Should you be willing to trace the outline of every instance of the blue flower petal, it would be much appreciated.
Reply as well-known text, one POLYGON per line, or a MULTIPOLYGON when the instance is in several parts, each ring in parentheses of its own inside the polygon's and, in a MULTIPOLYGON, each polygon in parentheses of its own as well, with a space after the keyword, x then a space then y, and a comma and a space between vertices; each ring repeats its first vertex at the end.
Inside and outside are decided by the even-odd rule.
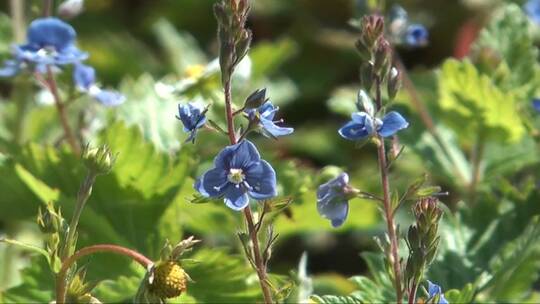
POLYGON ((263 128, 263 130, 270 134, 272 136, 266 136, 269 137, 276 137, 288 135, 294 132, 293 128, 286 127, 282 127, 278 126, 271 120, 266 119, 261 117, 260 122, 263 128))
POLYGON ((73 80, 77 87, 82 90, 88 90, 91 86, 95 84, 95 78, 96 73, 94 68, 90 66, 82 64, 76 64, 74 68, 73 75, 73 80))
POLYGON ((122 104, 125 100, 125 96, 118 92, 114 91, 104 90, 98 89, 97 91, 92 93, 91 96, 93 97, 103 105, 106 106, 110 107, 114 107, 122 104))
POLYGON ((271 121, 274 119, 275 115, 275 114, 279 109, 278 107, 274 107, 274 105, 269 101, 267 101, 257 109, 261 116, 262 117, 266 119, 271 121))
POLYGON ((21 64, 18 62, 14 60, 7 60, 4 62, 4 66, 0 68, 0 77, 11 77, 15 76, 19 72, 21 68, 21 64))
POLYGON ((62 51, 57 54, 54 58, 54 64, 61 65, 73 64, 78 63, 84 60, 88 59, 89 56, 88 53, 81 51, 76 47, 72 45, 66 48, 62 51))
POLYGON ((231 168, 247 168, 251 165, 260 161, 260 155, 254 144, 247 140, 243 140, 237 144, 233 146, 235 151, 230 159, 229 163, 231 168))
POLYGON ((430 298, 434 297, 436 294, 440 294, 442 291, 441 287, 439 285, 435 284, 428 280, 427 279, 428 285, 428 293, 430 298))
POLYGON ((221 168, 215 168, 210 170, 205 173, 198 179, 194 185, 194 188, 204 196, 207 197, 219 197, 223 195, 230 185, 227 179, 227 172, 221 168))
POLYGON ((269 199, 277 195, 276 177, 276 173, 272 167, 267 161, 261 160, 261 161, 251 166, 245 171, 246 181, 251 188, 248 193, 252 197, 258 200, 269 199))
POLYGON ((243 209, 247 206, 249 202, 249 198, 248 196, 242 188, 241 186, 232 185, 230 186, 229 186, 224 196, 224 201, 226 205, 230 208, 234 210, 239 211, 243 209))
POLYGON ((57 51, 61 51, 70 46, 74 41, 76 37, 76 33, 73 27, 57 18, 50 17, 48 18, 42 18, 34 20, 30 25, 27 32, 27 38, 30 45, 33 45, 39 48, 48 47, 54 47, 57 51))
POLYGON ((322 203, 317 203, 317 209, 320 215, 330 220, 332 224, 332 226, 336 228, 342 225, 345 221, 348 215, 349 205, 348 200, 344 199, 339 200, 332 200, 326 204, 322 203))
POLYGON ((398 112, 393 111, 385 115, 382 121, 382 125, 378 132, 382 137, 386 137, 394 135, 398 131, 402 129, 407 128, 409 124, 398 112))
POLYGON ((537 112, 540 112, 540 99, 538 98, 534 98, 536 99, 533 99, 532 103, 534 108, 537 112))
POLYGON ((338 132, 343 138, 354 141, 363 139, 370 135, 370 134, 366 129, 365 125, 364 124, 360 124, 354 121, 350 121, 342 127, 340 128, 338 132))
POLYGON ((348 184, 349 178, 347 173, 341 173, 340 175, 324 184, 320 185, 317 191, 317 209, 320 215, 327 219, 331 220, 333 227, 340 227, 345 221, 348 214, 349 206, 347 198, 345 197, 344 190, 348 184))

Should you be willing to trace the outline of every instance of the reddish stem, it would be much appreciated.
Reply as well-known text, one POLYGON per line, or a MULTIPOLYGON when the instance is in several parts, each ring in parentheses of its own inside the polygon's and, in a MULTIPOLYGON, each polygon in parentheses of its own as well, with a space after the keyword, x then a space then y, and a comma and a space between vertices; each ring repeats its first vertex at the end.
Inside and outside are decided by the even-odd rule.
POLYGON ((76 138, 70 126, 67 118, 67 114, 64 103, 61 100, 58 90, 55 78, 49 65, 47 68, 47 78, 46 83, 47 87, 53 96, 54 100, 65 135, 66 138, 74 153, 80 156, 81 149, 77 142, 76 138))
MULTIPOLYGON (((386 153, 385 149, 384 138, 378 135, 379 144, 378 147, 378 160, 380 169, 382 189, 383 191, 383 198, 384 214, 387 224, 388 234, 390 241, 390 251, 392 268, 393 268, 396 293, 396 300, 398 304, 402 303, 401 268, 398 251, 399 244, 397 238, 393 215, 394 211, 391 203, 389 179, 388 176, 388 168, 386 158, 386 153)), ((382 110, 381 85, 381 81, 379 77, 376 78, 376 97, 377 111, 382 110)))
POLYGON ((81 249, 63 261, 62 266, 56 278, 56 304, 64 304, 67 290, 66 287, 67 282, 66 278, 69 270, 76 261, 81 258, 98 252, 110 252, 126 256, 137 262, 142 266, 147 268, 154 263, 145 256, 133 250, 120 246, 109 244, 101 244, 87 247, 81 249))

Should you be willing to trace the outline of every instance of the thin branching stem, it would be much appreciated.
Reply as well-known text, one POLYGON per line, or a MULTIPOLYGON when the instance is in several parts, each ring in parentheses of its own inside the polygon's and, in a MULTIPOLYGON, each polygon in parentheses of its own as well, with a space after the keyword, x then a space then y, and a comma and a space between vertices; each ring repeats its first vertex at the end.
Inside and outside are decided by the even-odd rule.
MULTIPOLYGON (((266 270, 266 266, 261 254, 257 230, 255 226, 252 212, 249 204, 244 209, 244 215, 246 220, 248 231, 253 247, 253 259, 263 295, 265 304, 273 303, 271 292, 268 284, 268 280, 266 270)), ((231 81, 230 79, 225 81, 224 90, 226 110, 226 115, 229 139, 231 144, 237 144, 236 134, 234 126, 234 114, 232 110, 231 81)))
MULTIPOLYGON (((384 214, 387 225, 389 240, 390 238, 390 259, 394 274, 396 294, 396 300, 398 304, 402 302, 403 293, 402 295, 401 276, 401 265, 398 252, 398 242, 393 214, 393 208, 391 202, 389 179, 388 174, 388 170, 384 140, 379 134, 378 136, 379 143, 378 148, 378 159, 381 177, 381 181, 383 193, 383 200, 384 214)), ((376 79, 376 103, 378 112, 382 109, 381 84, 381 80, 378 76, 376 79)))
POLYGON ((81 258, 98 252, 108 252, 126 256, 137 262, 146 269, 154 263, 151 260, 145 256, 133 250, 120 246, 109 244, 102 244, 98 245, 95 245, 83 248, 73 254, 64 261, 58 274, 56 280, 56 304, 64 304, 67 290, 67 274, 76 261, 81 258))

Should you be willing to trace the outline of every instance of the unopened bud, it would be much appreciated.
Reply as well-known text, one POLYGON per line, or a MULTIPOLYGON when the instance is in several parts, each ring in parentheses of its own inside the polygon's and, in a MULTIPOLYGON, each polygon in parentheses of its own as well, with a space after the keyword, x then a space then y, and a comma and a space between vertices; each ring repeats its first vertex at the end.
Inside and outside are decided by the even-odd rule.
POLYGON ((374 61, 374 68, 375 72, 381 79, 385 77, 389 64, 391 61, 391 50, 390 45, 384 37, 380 37, 377 42, 377 46, 375 50, 374 61))
POLYGON ((375 109, 374 104, 370 97, 368 95, 365 90, 361 90, 358 92, 357 101, 357 107, 360 111, 364 111, 373 117, 375 113, 375 109))
POLYGON ((44 233, 51 233, 62 232, 64 220, 61 215, 59 211, 57 212, 54 208, 54 204, 51 202, 49 202, 44 210, 41 209, 41 206, 38 210, 37 222, 40 230, 44 233))
POLYGON ((392 67, 389 74, 387 84, 387 90, 388 96, 390 100, 393 100, 397 94, 401 86, 401 75, 398 69, 394 67, 392 67))
POLYGON ((100 175, 109 173, 114 165, 116 158, 112 153, 108 147, 104 146, 97 148, 90 148, 87 146, 83 152, 82 158, 84 163, 88 170, 96 174, 100 175))
POLYGON ((369 92, 374 82, 374 70, 373 65, 372 63, 368 61, 363 64, 360 68, 360 81, 361 85, 365 90, 369 92))
POLYGON ((266 97, 266 88, 262 89, 258 89, 251 94, 246 99, 244 106, 245 109, 254 109, 259 107, 263 104, 268 100, 266 97))

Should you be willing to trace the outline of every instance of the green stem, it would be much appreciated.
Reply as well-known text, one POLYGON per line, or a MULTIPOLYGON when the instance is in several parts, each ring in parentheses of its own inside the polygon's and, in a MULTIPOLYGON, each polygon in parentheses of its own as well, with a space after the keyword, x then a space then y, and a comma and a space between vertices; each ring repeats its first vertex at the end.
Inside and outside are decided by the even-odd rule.
POLYGON ((67 275, 73 264, 79 259, 94 253, 101 252, 109 252, 126 256, 137 262, 146 269, 154 263, 149 258, 133 250, 123 247, 115 245, 104 244, 100 245, 95 245, 83 248, 73 254, 63 261, 62 266, 56 278, 56 304, 64 304, 67 290, 67 275))
POLYGON ((82 212, 87 201, 90 196, 92 191, 92 187, 95 181, 97 175, 93 172, 89 172, 81 185, 78 193, 77 200, 74 213, 71 220, 68 231, 68 235, 65 241, 63 250, 62 259, 64 259, 72 253, 71 248, 75 248, 74 244, 71 243, 74 241, 77 228, 82 212))

